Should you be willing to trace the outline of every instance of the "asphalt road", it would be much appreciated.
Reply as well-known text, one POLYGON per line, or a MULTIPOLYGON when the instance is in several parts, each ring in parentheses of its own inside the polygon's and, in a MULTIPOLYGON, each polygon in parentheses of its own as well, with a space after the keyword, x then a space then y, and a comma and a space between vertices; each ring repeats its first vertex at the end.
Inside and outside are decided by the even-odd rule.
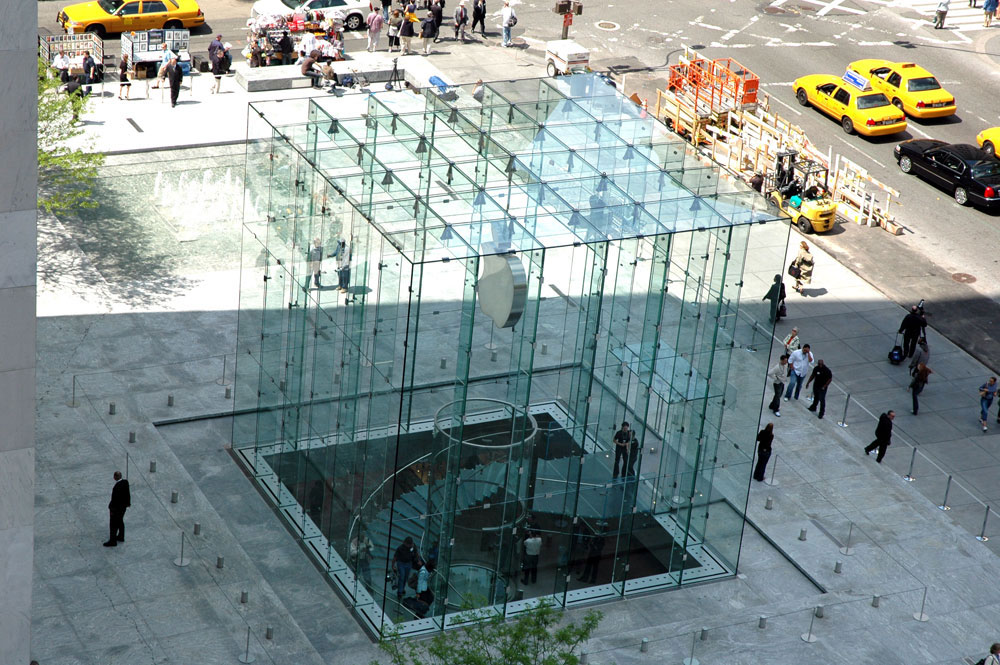
MULTIPOLYGON (((893 210, 906 231, 899 237, 845 222, 828 235, 811 238, 903 305, 926 297, 936 328, 966 347, 985 363, 998 366, 1000 343, 990 332, 1000 323, 1000 217, 956 205, 950 195, 898 170, 891 151, 899 140, 928 136, 951 142, 974 143, 978 131, 1000 123, 996 92, 1000 76, 1000 23, 990 30, 975 29, 976 18, 963 17, 965 2, 953 2, 952 17, 964 23, 958 30, 947 22, 945 30, 932 30, 927 17, 908 7, 892 7, 889 0, 669 0, 589 1, 570 29, 570 36, 591 49, 594 68, 610 70, 646 97, 663 78, 665 66, 676 61, 682 45, 698 47, 706 57, 733 57, 760 76, 763 90, 772 96, 772 107, 803 128, 817 148, 842 154, 901 192, 900 205, 893 210), (814 73, 842 73, 848 61, 868 57, 917 62, 933 72, 958 101, 959 113, 953 118, 931 121, 910 120, 907 132, 875 140, 844 134, 837 123, 812 109, 797 106, 790 83, 799 76, 814 73)), ((204 51, 216 31, 241 47, 251 0, 200 0, 209 22, 193 39, 193 52, 204 51)), ((514 36, 540 58, 547 40, 560 38, 562 18, 552 12, 553 1, 517 3, 519 20, 514 36)), ((57 32, 54 16, 68 1, 39 2, 40 29, 57 32)), ((487 0, 490 15, 500 12, 501 0, 487 0)), ((896 0, 906 6, 934 4, 916 0, 896 0)))

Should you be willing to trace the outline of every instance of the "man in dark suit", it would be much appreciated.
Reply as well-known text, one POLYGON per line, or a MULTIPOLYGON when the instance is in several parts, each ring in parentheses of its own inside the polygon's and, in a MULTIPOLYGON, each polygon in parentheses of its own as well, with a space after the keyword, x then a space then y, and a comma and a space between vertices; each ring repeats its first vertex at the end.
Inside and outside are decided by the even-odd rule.
POLYGON ((903 335, 903 342, 904 358, 909 358, 913 357, 917 344, 918 339, 922 336, 926 321, 920 314, 916 305, 911 307, 911 312, 904 317, 899 328, 898 333, 903 335))
POLYGON ((866 454, 869 454, 877 449, 878 451, 876 462, 881 463, 888 447, 891 444, 892 422, 894 418, 894 411, 890 410, 881 414, 875 432, 876 439, 868 446, 864 449, 866 454))
POLYGON ((130 493, 128 481, 123 479, 120 471, 114 471, 115 484, 113 488, 111 498, 108 506, 110 514, 110 536, 108 541, 102 544, 106 547, 113 547, 124 540, 124 523, 123 519, 127 508, 130 507, 130 493))

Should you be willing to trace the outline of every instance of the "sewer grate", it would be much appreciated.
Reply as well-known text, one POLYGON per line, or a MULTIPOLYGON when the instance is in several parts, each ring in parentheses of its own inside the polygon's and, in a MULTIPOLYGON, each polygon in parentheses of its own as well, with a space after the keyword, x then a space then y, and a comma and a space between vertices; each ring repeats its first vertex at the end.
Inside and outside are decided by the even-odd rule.
POLYGON ((611 31, 615 31, 620 29, 620 25, 614 22, 608 21, 600 21, 596 23, 596 27, 603 30, 611 31))
POLYGON ((970 274, 964 273, 955 273, 950 276, 955 282, 970 284, 976 282, 976 278, 970 274))

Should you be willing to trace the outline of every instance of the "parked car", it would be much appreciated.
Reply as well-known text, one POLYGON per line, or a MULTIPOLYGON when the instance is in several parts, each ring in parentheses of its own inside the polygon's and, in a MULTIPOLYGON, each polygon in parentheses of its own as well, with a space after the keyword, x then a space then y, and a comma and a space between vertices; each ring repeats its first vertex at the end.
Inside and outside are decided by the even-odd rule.
POLYGON ((98 0, 68 5, 57 15, 57 20, 68 34, 90 32, 103 39, 107 34, 131 31, 140 31, 154 29, 194 28, 205 24, 205 17, 196 0, 98 0))
POLYGON ((929 139, 912 139, 899 144, 894 148, 895 156, 900 168, 904 173, 918 175, 940 188, 951 193, 959 205, 970 205, 991 210, 1000 210, 1000 160, 974 145, 962 144, 949 144, 942 141, 929 139))
POLYGON ((299 0, 258 0, 253 5, 251 11, 251 17, 263 15, 285 15, 295 13, 304 13, 309 11, 340 12, 343 16, 345 30, 357 30, 364 26, 366 17, 372 7, 370 0, 307 0, 303 2, 299 0))

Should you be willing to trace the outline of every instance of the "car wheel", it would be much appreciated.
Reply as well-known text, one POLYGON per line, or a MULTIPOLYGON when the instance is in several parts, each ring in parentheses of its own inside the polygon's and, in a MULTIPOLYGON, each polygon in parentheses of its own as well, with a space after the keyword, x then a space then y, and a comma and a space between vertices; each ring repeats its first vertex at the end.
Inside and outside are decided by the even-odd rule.
POLYGON ((106 31, 103 25, 99 24, 94 24, 86 28, 85 32, 91 33, 103 40, 106 36, 106 31))
POLYGON ((961 187, 957 187, 954 193, 954 197, 957 203, 964 206, 969 204, 967 189, 961 187))
POLYGON ((799 216, 797 223, 798 227, 803 233, 808 234, 813 233, 813 227, 811 223, 808 219, 803 216, 799 216))
POLYGON ((994 144, 990 141, 986 140, 982 146, 983 150, 992 155, 996 156, 996 152, 994 144))
POLYGON ((180 29, 184 27, 181 22, 177 20, 169 20, 164 25, 164 29, 180 29))
POLYGON ((902 172, 909 174, 912 169, 912 162, 909 157, 904 155, 900 157, 899 162, 899 166, 902 172))
POLYGON ((557 71, 556 67, 554 63, 550 61, 547 65, 546 69, 547 73, 550 77, 554 77, 557 75, 557 71))
POLYGON ((896 98, 892 99, 892 104, 901 111, 905 112, 904 107, 900 99, 896 98))
POLYGON ((796 92, 796 98, 798 102, 802 106, 808 106, 809 102, 807 94, 805 90, 801 88, 796 92))
POLYGON ((352 14, 346 18, 344 24, 345 29, 352 31, 360 29, 363 22, 362 17, 358 14, 352 14))
POLYGON ((846 117, 842 117, 841 124, 844 132, 848 134, 854 134, 854 126, 850 118, 846 117))

